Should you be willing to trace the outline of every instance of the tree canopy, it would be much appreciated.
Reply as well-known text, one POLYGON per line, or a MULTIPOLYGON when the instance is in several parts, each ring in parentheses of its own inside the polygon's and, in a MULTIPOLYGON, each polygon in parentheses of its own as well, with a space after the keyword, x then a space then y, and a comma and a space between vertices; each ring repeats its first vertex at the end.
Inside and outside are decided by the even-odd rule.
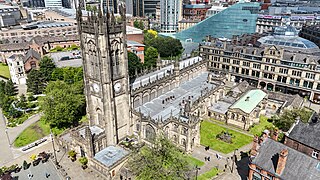
POLYGON ((181 54, 183 50, 182 44, 181 44, 180 40, 172 38, 173 37, 164 37, 158 36, 160 37, 155 38, 150 41, 149 45, 157 49, 161 56, 162 57, 164 57, 177 56, 181 54))
POLYGON ((54 63, 50 57, 46 56, 44 56, 41 60, 39 64, 40 68, 39 70, 44 81, 50 81, 51 79, 51 75, 54 70, 56 67, 54 63))
POLYGON ((135 20, 134 23, 134 27, 139 29, 144 30, 145 27, 144 26, 143 22, 140 20, 141 21, 135 20))
POLYGON ((83 82, 81 81, 71 84, 69 84, 63 81, 57 80, 59 81, 51 81, 46 88, 45 92, 46 96, 40 98, 40 106, 44 113, 44 120, 49 123, 51 127, 64 128, 76 125, 83 115, 85 115, 85 98, 83 92, 83 82))
POLYGON ((157 180, 168 179, 176 180, 183 179, 187 179, 190 175, 192 168, 192 166, 188 160, 186 155, 184 154, 169 140, 163 137, 160 137, 155 140, 154 145, 150 147, 146 146, 142 147, 138 153, 132 153, 132 157, 129 161, 129 167, 130 169, 136 177, 136 179, 150 179, 157 180))
POLYGON ((39 70, 32 69, 28 74, 27 77, 27 90, 28 92, 32 92, 34 94, 42 94, 45 87, 45 80, 43 79, 41 74, 39 70))
POLYGON ((312 114, 312 111, 305 108, 300 108, 302 109, 284 110, 284 112, 279 116, 273 116, 271 119, 272 122, 275 126, 284 131, 288 131, 292 125, 296 122, 298 116, 299 118, 303 122, 307 123, 312 114))
POLYGON ((153 47, 149 47, 145 52, 144 66, 147 67, 154 67, 156 66, 156 62, 158 57, 158 53, 157 49, 153 47))
POLYGON ((140 58, 135 54, 131 52, 128 52, 128 65, 129 75, 130 77, 134 76, 136 71, 137 71, 137 73, 141 72, 143 65, 141 62, 140 58))

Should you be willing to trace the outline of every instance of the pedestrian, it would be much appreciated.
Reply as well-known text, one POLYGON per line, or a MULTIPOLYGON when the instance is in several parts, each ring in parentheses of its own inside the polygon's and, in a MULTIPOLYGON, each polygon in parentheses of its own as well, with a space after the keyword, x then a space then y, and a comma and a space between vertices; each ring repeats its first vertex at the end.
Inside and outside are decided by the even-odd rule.
POLYGON ((207 160, 210 161, 210 156, 209 157, 208 155, 207 160))
POLYGON ((28 179, 31 179, 33 176, 31 173, 28 173, 28 179))
POLYGON ((204 161, 207 161, 207 157, 203 158, 206 160, 204 161))

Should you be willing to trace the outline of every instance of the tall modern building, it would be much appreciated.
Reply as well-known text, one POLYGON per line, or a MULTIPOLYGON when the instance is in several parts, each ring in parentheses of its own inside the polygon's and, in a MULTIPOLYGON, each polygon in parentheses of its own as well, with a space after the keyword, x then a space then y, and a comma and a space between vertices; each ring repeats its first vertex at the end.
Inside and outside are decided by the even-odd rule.
POLYGON ((103 7, 103 12, 112 12, 116 14, 119 12, 118 6, 119 4, 118 5, 118 0, 101 0, 103 1, 99 1, 101 2, 101 6, 103 7))
POLYGON ((144 12, 145 16, 152 17, 156 17, 156 11, 157 3, 160 3, 160 0, 143 0, 144 2, 144 12))
POLYGON ((254 33, 256 29, 256 21, 258 12, 260 8, 260 3, 244 3, 240 3, 235 4, 220 12, 210 17, 187 29, 175 34, 175 37, 183 41, 189 40, 195 42, 201 42, 206 36, 210 35, 214 37, 220 38, 221 37, 232 38, 233 35, 239 35, 251 33, 254 33))
POLYGON ((133 15, 135 17, 143 17, 144 15, 144 0, 127 0, 125 1, 126 5, 126 13, 129 14, 133 15))
POLYGON ((62 0, 46 0, 44 1, 45 3, 45 7, 48 8, 61 8, 62 6, 62 0))
POLYGON ((177 32, 178 28, 178 22, 181 17, 182 0, 162 0, 160 1, 161 19, 160 18, 161 26, 161 31, 167 33, 172 33, 177 32))

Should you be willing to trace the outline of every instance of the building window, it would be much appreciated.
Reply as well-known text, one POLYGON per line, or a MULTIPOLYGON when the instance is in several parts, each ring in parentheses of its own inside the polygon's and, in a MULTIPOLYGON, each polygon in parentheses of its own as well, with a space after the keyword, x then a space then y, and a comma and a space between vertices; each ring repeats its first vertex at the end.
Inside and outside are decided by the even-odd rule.
POLYGON ((319 155, 319 152, 318 151, 314 151, 313 149, 312 156, 312 157, 318 159, 319 155))
POLYGON ((264 69, 268 71, 269 70, 269 66, 265 66, 265 68, 264 69))

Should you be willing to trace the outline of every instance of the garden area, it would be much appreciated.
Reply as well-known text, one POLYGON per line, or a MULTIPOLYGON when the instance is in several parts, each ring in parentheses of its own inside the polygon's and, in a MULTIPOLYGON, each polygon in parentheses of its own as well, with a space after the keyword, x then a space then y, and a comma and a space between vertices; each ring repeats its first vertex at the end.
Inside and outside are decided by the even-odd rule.
MULTIPOLYGON (((50 126, 47 124, 42 120, 39 121, 31 125, 22 132, 17 138, 14 142, 14 146, 17 147, 21 147, 27 145, 36 141, 50 134, 50 126)), ((60 134, 64 131, 56 128, 53 128, 52 131, 55 134, 60 134)))
POLYGON ((73 44, 69 47, 64 48, 60 46, 56 46, 56 47, 50 50, 50 52, 63 52, 67 51, 80 50, 80 47, 74 44, 73 44))
POLYGON ((261 136, 262 132, 266 129, 271 129, 275 126, 270 122, 268 122, 268 117, 264 116, 260 116, 260 120, 259 124, 255 124, 249 128, 249 132, 254 135, 261 136))
POLYGON ((197 167, 195 166, 199 167, 203 166, 205 163, 202 161, 198 159, 191 156, 190 157, 189 155, 187 160, 191 163, 189 164, 192 164, 193 167, 197 167))
POLYGON ((252 137, 249 136, 223 127, 208 121, 203 121, 202 123, 201 121, 200 135, 201 139, 200 141, 201 145, 205 146, 209 146, 214 150, 227 154, 234 151, 236 149, 238 149, 243 146, 252 142, 252 137), (222 136, 226 136, 229 135, 226 139, 226 141, 222 140, 222 136))
POLYGON ((219 169, 218 169, 214 167, 215 168, 213 168, 209 171, 205 173, 200 175, 200 176, 197 177, 198 180, 206 180, 211 179, 216 176, 218 175, 219 171, 219 169))
POLYGON ((0 63, 0 77, 7 78, 5 79, 10 79, 10 75, 9 68, 6 64, 0 63))

